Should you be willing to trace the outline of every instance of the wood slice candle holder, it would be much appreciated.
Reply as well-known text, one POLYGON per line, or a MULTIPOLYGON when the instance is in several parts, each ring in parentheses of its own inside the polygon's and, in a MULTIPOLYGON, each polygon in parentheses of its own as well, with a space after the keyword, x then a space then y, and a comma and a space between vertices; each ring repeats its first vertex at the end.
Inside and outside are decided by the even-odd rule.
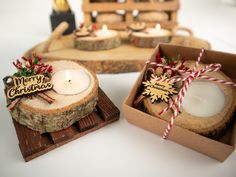
POLYGON ((130 39, 132 44, 138 47, 145 48, 154 48, 160 43, 168 43, 170 40, 171 34, 172 33, 168 32, 164 35, 158 35, 160 36, 148 34, 147 32, 133 32, 131 35, 131 39, 130 39))
POLYGON ((55 103, 51 104, 44 102, 38 97, 34 97, 31 99, 24 99, 10 112, 12 116, 15 120, 21 124, 26 126, 31 129, 37 131, 41 133, 58 131, 66 128, 70 126, 77 121, 81 119, 91 113, 94 109, 97 103, 98 97, 98 81, 96 75, 81 65, 74 62, 68 61, 52 61, 47 63, 53 66, 54 73, 64 70, 71 69, 84 71, 90 79, 90 83, 87 89, 80 93, 72 95, 66 95, 58 93, 52 90, 47 91, 47 95, 55 99, 55 103))
POLYGON ((75 37, 75 48, 82 50, 94 51, 101 50, 106 50, 118 47, 121 45, 121 41, 119 35, 119 33, 115 31, 111 30, 108 31, 111 32, 111 35, 107 36, 98 36, 80 37, 75 37))
MULTIPOLYGON (((225 97, 225 100, 223 110, 216 114, 216 115, 204 117, 196 116, 189 113, 183 109, 181 109, 181 113, 178 116, 175 121, 175 124, 182 127, 190 130, 197 133, 216 139, 220 136, 227 127, 230 122, 232 119, 236 104, 236 100, 234 99, 236 95, 234 88, 222 84, 218 84, 219 89, 220 89, 225 97)), ((167 112, 160 116, 159 113, 162 110, 167 107, 168 104, 164 102, 157 102, 153 104, 150 99, 151 98, 145 98, 143 102, 144 106, 145 107, 147 112, 155 116, 160 117, 168 122, 169 122, 172 115, 173 114, 171 110, 167 111, 167 112)), ((221 79, 230 81, 232 80, 225 75, 225 74, 220 71, 219 71, 212 73, 208 73, 207 75, 221 79)), ((195 62, 191 60, 187 61, 186 65, 193 69, 195 62)), ((203 68, 206 65, 202 64, 199 64, 199 69, 203 68)), ((176 95, 172 98, 175 99, 176 95)), ((204 82, 208 82, 210 81, 206 81, 204 82)))

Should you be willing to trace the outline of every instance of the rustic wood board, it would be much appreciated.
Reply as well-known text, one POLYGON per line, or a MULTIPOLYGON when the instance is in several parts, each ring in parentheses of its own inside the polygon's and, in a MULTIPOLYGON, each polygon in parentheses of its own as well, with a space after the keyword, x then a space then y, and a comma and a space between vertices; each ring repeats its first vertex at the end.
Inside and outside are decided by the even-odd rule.
POLYGON ((41 44, 26 52, 24 55, 28 57, 30 56, 32 52, 36 51, 41 57, 45 59, 45 61, 50 60, 61 60, 59 59, 68 60, 72 60, 81 63, 93 71, 97 73, 118 73, 131 72, 140 71, 144 65, 146 60, 148 60, 152 54, 154 50, 153 48, 139 48, 129 44, 123 44, 119 47, 113 49, 100 51, 88 51, 80 50, 73 48, 66 48, 45 53, 38 53, 37 50, 43 44, 41 44))
MULTIPOLYGON (((71 60, 80 63, 84 65, 96 73, 117 73, 136 72, 141 70, 145 64, 145 61, 149 59, 154 51, 154 48, 140 48, 133 45, 128 42, 128 37, 126 32, 120 32, 122 42, 121 46, 113 49, 108 50, 96 51, 89 51, 81 50, 74 48, 73 38, 72 35, 65 36, 55 40, 50 44, 48 52, 42 52, 42 48, 47 42, 40 43, 25 53, 24 56, 29 57, 32 55, 32 52, 35 52, 47 61, 48 60, 71 60)), ((186 37, 172 36, 172 39, 170 43, 199 48, 203 47, 206 49, 210 49, 210 44, 206 41, 193 37, 186 37)))
POLYGON ((48 152, 69 142, 79 138, 87 134, 107 125, 119 119, 120 112, 119 110, 106 95, 99 87, 98 95, 99 93, 98 103, 94 112, 82 119, 66 129, 57 132, 40 134, 39 132, 30 129, 20 124, 14 120, 13 121, 19 142, 19 146, 23 157, 26 162, 31 160, 48 152))

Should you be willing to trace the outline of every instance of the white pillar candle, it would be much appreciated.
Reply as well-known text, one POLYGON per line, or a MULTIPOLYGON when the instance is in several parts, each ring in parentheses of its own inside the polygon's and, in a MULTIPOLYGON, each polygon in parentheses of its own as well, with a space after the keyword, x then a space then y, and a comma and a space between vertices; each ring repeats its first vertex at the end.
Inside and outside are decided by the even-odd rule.
POLYGON ((113 30, 109 30, 107 26, 108 25, 103 25, 101 30, 99 30, 95 31, 95 34, 97 38, 110 37, 114 37, 118 35, 118 32, 113 30))
POLYGON ((62 70, 57 72, 52 76, 52 80, 53 88, 58 94, 69 95, 73 95, 78 94, 84 91, 89 87, 91 79, 89 75, 83 70, 79 69, 76 70, 74 69, 62 70))
POLYGON ((194 116, 201 117, 208 117, 213 116, 221 112, 223 109, 225 105, 225 98, 224 94, 219 87, 215 84, 211 82, 203 81, 193 81, 190 85, 186 94, 183 100, 183 102, 182 106, 185 111, 194 116))

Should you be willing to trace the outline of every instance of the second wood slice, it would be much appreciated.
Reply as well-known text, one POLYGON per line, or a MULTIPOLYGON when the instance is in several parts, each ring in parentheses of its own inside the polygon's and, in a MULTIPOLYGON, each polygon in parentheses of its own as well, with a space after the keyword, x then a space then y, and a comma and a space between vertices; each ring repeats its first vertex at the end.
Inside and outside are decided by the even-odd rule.
MULTIPOLYGON (((228 86, 223 84, 218 84, 216 83, 219 88, 225 97, 224 106, 222 110, 218 113, 212 116, 204 116, 206 117, 195 116, 189 113, 182 108, 180 113, 175 120, 175 124, 179 126, 190 130, 197 133, 210 137, 214 138, 218 138, 229 124, 232 119, 236 104, 236 101, 234 100, 236 92, 235 92, 234 88, 228 86)), ((144 98, 144 105, 147 110, 147 112, 154 116, 159 117, 169 122, 173 112, 170 110, 162 115, 158 115, 162 110, 168 106, 168 104, 164 102, 158 102, 152 103, 150 98, 144 98)), ((213 73, 207 73, 206 75, 229 81, 232 80, 222 72, 218 71, 213 73)), ((194 61, 189 60, 186 62, 186 66, 193 68, 195 63, 194 61)), ((199 69, 204 67, 204 64, 199 64, 199 69)), ((174 99, 177 97, 176 95, 172 98, 174 99)), ((198 81, 202 79, 196 79, 198 81)))
POLYGON ((77 121, 91 113, 94 109, 97 103, 98 97, 98 81, 96 75, 91 72, 83 66, 71 61, 51 61, 47 63, 53 66, 53 72, 55 73, 62 70, 71 69, 78 69, 82 70, 87 73, 90 79, 90 83, 87 89, 80 93, 72 95, 68 95, 60 94, 53 90, 47 91, 47 94, 56 100, 51 104, 49 104, 38 97, 34 97, 31 99, 25 99, 20 102, 11 112, 12 117, 21 124, 26 126, 31 129, 37 131, 41 133, 48 132, 52 132, 64 129, 68 127, 77 121))

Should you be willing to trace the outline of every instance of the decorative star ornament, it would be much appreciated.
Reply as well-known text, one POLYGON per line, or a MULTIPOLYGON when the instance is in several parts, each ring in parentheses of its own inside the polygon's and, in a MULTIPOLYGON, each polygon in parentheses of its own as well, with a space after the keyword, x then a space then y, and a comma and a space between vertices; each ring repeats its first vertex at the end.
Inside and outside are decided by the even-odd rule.
MULTIPOLYGON (((176 94, 178 93, 174 87, 174 83, 173 82, 161 81, 149 80, 151 81, 145 81, 141 83, 145 86, 143 93, 142 94, 146 96, 150 97, 152 103, 159 100, 162 101, 168 102, 170 95, 176 94)), ((167 76, 163 75, 162 74, 161 79, 165 80, 167 76)))

